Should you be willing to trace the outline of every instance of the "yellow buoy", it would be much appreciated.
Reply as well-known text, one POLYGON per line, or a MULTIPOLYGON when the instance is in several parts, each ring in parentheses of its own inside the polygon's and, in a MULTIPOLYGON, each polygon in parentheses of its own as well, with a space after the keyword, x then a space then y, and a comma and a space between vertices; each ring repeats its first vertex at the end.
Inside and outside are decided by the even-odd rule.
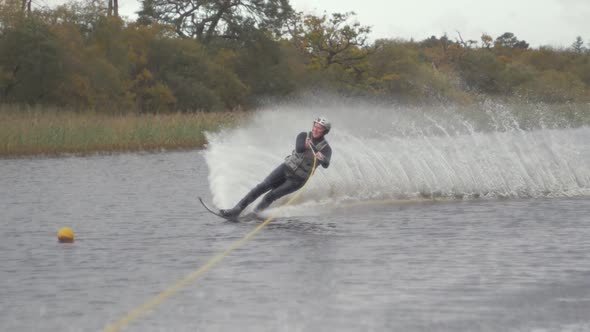
POLYGON ((67 227, 65 227, 60 229, 57 235, 58 235, 58 239, 60 243, 73 243, 74 241, 74 234, 73 230, 67 227))

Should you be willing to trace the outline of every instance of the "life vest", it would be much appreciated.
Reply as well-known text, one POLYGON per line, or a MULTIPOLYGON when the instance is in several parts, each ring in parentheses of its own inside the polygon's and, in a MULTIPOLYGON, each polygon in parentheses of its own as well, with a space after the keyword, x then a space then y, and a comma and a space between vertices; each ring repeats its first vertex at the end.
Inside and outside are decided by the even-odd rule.
MULTIPOLYGON (((293 153, 285 158, 285 163, 287 167, 293 171, 296 176, 302 179, 307 179, 311 174, 314 162, 314 154, 311 149, 305 149, 305 152, 300 153, 293 149, 293 153)), ((313 144, 315 152, 319 152, 329 144, 323 137, 321 141, 314 145, 313 144)), ((308 137, 310 136, 308 132, 308 137)))

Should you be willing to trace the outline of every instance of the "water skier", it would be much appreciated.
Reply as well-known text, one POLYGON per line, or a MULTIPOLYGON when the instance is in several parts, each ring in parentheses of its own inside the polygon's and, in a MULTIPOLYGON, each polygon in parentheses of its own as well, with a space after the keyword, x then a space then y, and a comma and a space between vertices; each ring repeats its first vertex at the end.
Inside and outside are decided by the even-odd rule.
POLYGON ((245 208, 263 194, 268 192, 263 198, 261 202, 256 206, 254 211, 257 212, 264 210, 274 201, 301 188, 313 172, 314 156, 323 168, 328 168, 332 154, 332 150, 324 136, 331 130, 331 124, 326 118, 320 117, 314 120, 311 132, 302 132, 297 135, 296 139, 295 148, 290 155, 285 158, 285 161, 276 168, 259 184, 255 187, 231 209, 220 209, 219 214, 226 218, 237 218, 245 208))

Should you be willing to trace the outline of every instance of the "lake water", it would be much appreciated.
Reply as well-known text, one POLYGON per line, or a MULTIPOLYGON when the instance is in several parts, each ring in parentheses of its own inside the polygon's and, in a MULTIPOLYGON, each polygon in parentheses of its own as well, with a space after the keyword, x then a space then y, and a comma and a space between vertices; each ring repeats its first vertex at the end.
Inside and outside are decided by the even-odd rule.
POLYGON ((198 195, 222 209, 231 206, 290 153, 297 133, 310 127, 313 114, 327 115, 335 125, 328 138, 335 152, 329 169, 320 169, 293 204, 286 207, 286 199, 279 200, 264 213, 278 218, 198 279, 185 286, 141 316, 122 326, 124 331, 590 331, 590 148, 590 128, 551 120, 542 112, 522 126, 502 106, 476 115, 477 120, 461 119, 461 113, 364 109, 352 106, 328 107, 258 112, 247 124, 208 135, 209 146, 203 151, 116 154, 97 156, 0 160, 0 331, 100 331, 176 284, 248 234, 260 221, 230 223, 207 213, 197 201, 198 195), (74 244, 58 244, 56 232, 62 227, 71 227, 77 236, 74 244))
MULTIPOLYGON (((301 217, 292 208, 288 217, 281 217, 199 279, 189 285, 125 327, 129 331, 425 331, 590 331, 590 198, 577 197, 418 202, 398 201, 378 201, 353 204, 306 206, 301 217)), ((1 160, 0 186, 2 219, 0 226, 0 331, 99 331, 185 277, 253 229, 258 222, 227 223, 203 211, 195 198, 200 195, 211 201, 207 165, 200 151, 170 153, 130 154, 76 158, 1 160), (75 244, 59 244, 56 238, 56 231, 67 225, 77 234, 75 244)))

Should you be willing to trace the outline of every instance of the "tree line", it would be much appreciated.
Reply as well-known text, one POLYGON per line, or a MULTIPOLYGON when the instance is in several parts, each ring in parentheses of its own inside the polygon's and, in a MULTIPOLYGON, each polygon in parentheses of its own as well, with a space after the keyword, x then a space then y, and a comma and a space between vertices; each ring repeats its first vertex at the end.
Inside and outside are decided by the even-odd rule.
POLYGON ((325 91, 351 96, 369 96, 407 102, 468 102, 483 96, 521 99, 554 103, 590 101, 590 53, 580 36, 568 48, 532 47, 510 32, 494 37, 484 34, 480 40, 464 40, 459 32, 450 37, 446 34, 421 40, 382 39, 370 42, 370 27, 358 23, 353 12, 316 15, 308 15, 294 11, 287 0, 143 0, 137 19, 132 21, 119 17, 117 1, 82 0, 55 7, 30 7, 34 0, 3 0, 0 4, 0 103, 48 105, 66 109, 148 113, 232 110, 255 108, 261 100, 284 97, 306 91, 325 91))

